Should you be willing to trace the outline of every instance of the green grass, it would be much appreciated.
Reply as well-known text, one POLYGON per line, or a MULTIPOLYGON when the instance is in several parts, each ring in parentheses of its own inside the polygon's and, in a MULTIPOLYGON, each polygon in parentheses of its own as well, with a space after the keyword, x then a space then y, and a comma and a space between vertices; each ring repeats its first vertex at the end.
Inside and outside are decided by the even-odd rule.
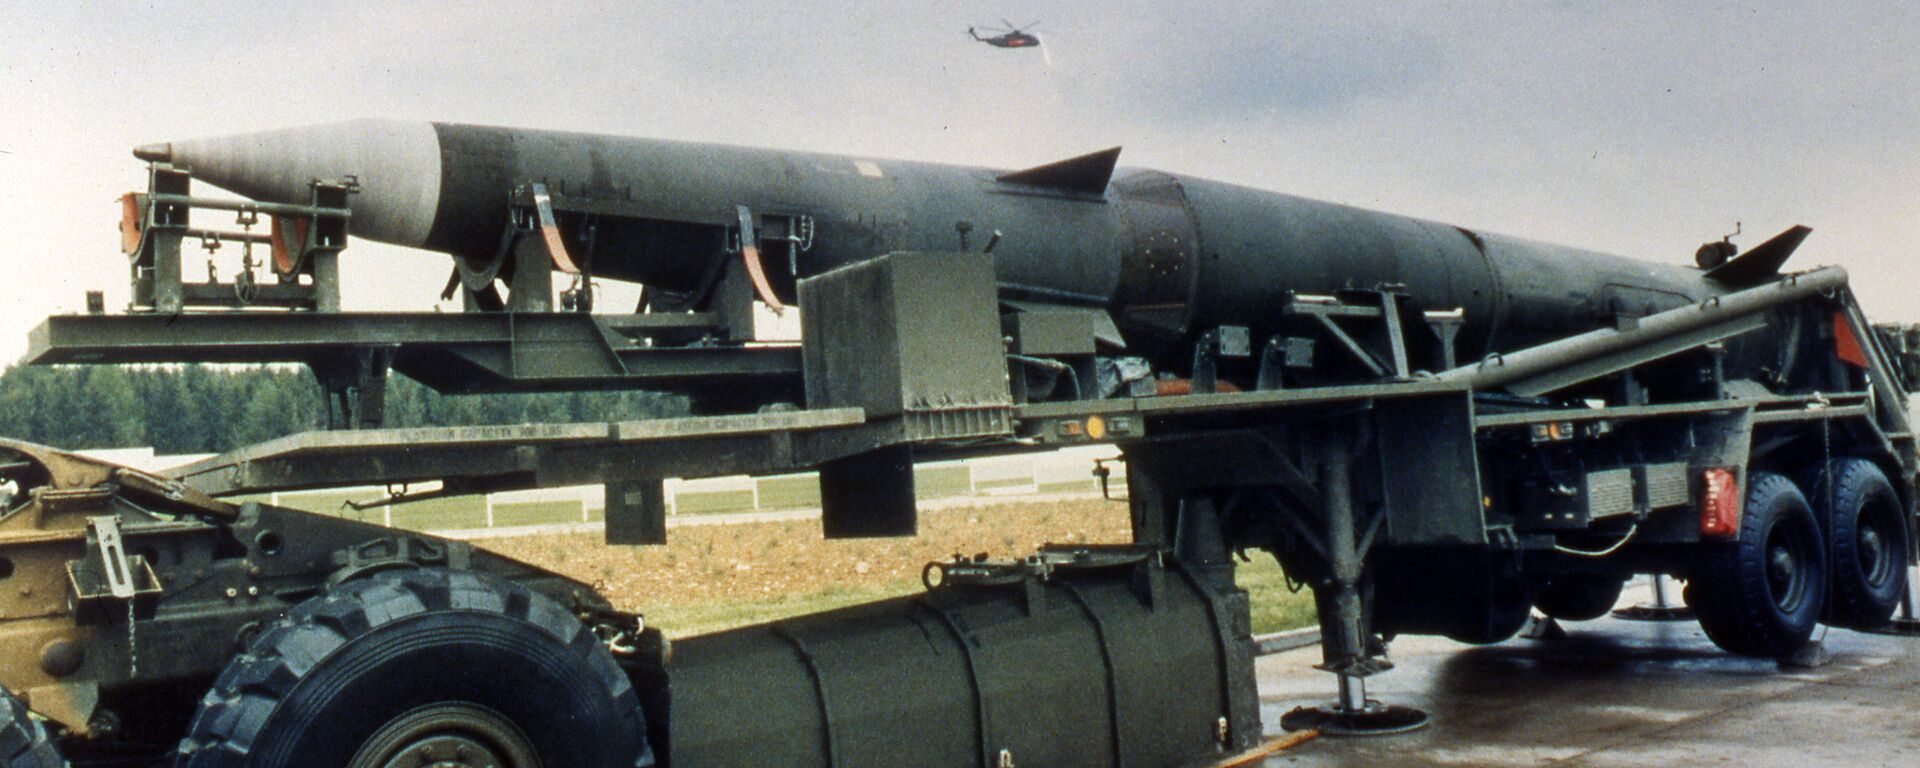
MULTIPOLYGON (((350 500, 357 501, 370 501, 378 498, 378 494, 371 492, 356 494, 336 492, 315 492, 311 493, 284 493, 279 496, 279 505, 310 512, 351 517, 361 517, 352 510, 343 508, 343 502, 350 500)), ((377 510, 368 510, 365 514, 368 519, 379 520, 377 510)))
POLYGON ((1025 488, 1033 486, 1034 480, 1030 477, 1006 477, 1008 478, 976 479, 975 485, 979 490, 1014 488, 1025 488))
MULTIPOLYGON (((392 511, 393 527, 417 531, 474 529, 486 527, 485 502, 478 497, 456 497, 441 499, 432 499, 398 505, 392 511)), ((375 514, 379 510, 367 510, 368 514, 375 514)))
POLYGON ((798 475, 793 476, 759 479, 760 506, 766 510, 805 509, 820 507, 820 491, 817 477, 813 475, 798 475))
POLYGON ((753 506, 753 491, 739 490, 701 492, 681 492, 674 496, 674 513, 679 515, 725 513, 751 511, 753 506))
POLYGON ((750 601, 664 606, 647 610, 645 616, 650 625, 665 628, 671 636, 682 637, 772 621, 886 599, 923 590, 918 580, 902 580, 882 586, 836 586, 812 593, 774 596, 750 601))
POLYGON ((1304 589, 1297 593, 1288 591, 1283 573, 1273 557, 1263 554, 1256 554, 1252 563, 1238 562, 1235 574, 1237 583, 1249 593, 1253 632, 1257 634, 1269 633, 1313 625, 1317 620, 1311 591, 1304 589))
POLYGON ((582 521, 582 503, 578 501, 531 501, 527 502, 494 503, 494 523, 496 527, 577 523, 582 521))
POLYGON ((968 467, 961 465, 949 465, 947 466, 923 467, 917 468, 915 476, 916 496, 921 499, 942 498, 967 495, 970 491, 968 467))
POLYGON ((1099 489, 1093 478, 1084 480, 1076 480, 1039 483, 1037 487, 1040 494, 1092 493, 1099 489))

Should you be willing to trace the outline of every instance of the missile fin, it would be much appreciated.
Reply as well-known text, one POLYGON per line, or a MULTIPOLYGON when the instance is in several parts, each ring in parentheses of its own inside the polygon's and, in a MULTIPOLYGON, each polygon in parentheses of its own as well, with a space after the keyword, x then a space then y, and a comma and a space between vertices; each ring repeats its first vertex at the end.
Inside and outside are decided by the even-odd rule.
POLYGON ((1780 269, 1811 232, 1811 228, 1801 225, 1795 225, 1761 244, 1706 272, 1704 277, 1734 288, 1750 287, 1767 281, 1779 274, 1780 269))
POLYGON ((1121 148, 1113 148, 1025 169, 1002 174, 996 177, 1000 182, 1048 188, 1081 195, 1102 196, 1111 180, 1121 148))

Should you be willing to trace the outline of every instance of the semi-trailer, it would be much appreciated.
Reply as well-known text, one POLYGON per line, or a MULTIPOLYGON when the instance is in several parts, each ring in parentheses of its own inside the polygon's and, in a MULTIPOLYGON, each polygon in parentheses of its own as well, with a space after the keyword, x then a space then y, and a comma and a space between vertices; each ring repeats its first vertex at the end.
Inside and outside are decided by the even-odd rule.
POLYGON ((1425 715, 1366 696, 1393 636, 1431 633, 1479 644, 1510 638, 1534 611, 1570 622, 1604 615, 1634 574, 1679 577, 1707 635, 1732 654, 1782 658, 1805 650, 1819 624, 1877 630, 1910 623, 1916 455, 1906 407, 1914 361, 1903 332, 1872 328, 1838 267, 1784 271, 1807 229, 1797 227, 1745 252, 1712 242, 1687 267, 1637 261, 1154 171, 1115 172, 1116 150, 1016 171, 447 124, 356 123, 142 147, 150 189, 126 197, 123 229, 134 288, 131 311, 54 317, 33 332, 32 363, 279 362, 311 365, 339 427, 248 447, 155 477, 16 444, 15 501, 0 522, 0 552, 39 609, 2 616, 0 683, 38 717, 12 720, 29 741, 80 759, 168 754, 180 765, 1188 765, 1260 738, 1245 594, 1232 583, 1236 558, 1270 555, 1315 596, 1334 701, 1288 714, 1284 727, 1371 734, 1420 727, 1425 715), (825 536, 912 535, 915 459, 1112 444, 1123 457, 1135 544, 929 564, 926 595, 671 643, 580 585, 457 543, 221 498, 284 489, 440 482, 445 493, 604 483, 609 543, 663 542, 665 478, 818 470, 825 536), (450 392, 649 388, 689 393, 698 415, 650 422, 384 429, 380 394, 390 370, 450 392), (464 313, 340 312, 337 267, 350 236, 447 252, 464 313), (203 284, 182 279, 182 245, 222 239, 268 248, 267 277, 203 284), (800 312, 799 342, 755 339, 754 308, 800 312), (594 280, 640 282, 643 298, 630 314, 594 306, 594 280), (196 180, 246 195, 242 202, 193 194, 196 180), (200 224, 230 214, 246 231, 221 235, 200 224))

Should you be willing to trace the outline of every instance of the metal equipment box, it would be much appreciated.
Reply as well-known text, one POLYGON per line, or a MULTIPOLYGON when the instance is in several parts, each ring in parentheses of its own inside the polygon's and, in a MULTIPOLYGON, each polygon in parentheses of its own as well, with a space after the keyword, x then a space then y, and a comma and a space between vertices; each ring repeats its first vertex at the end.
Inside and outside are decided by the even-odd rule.
POLYGON ((860 407, 871 421, 899 417, 909 441, 1010 435, 1012 405, 998 311, 997 285, 991 256, 968 253, 897 252, 843 267, 802 280, 799 285, 805 390, 808 408, 860 407))

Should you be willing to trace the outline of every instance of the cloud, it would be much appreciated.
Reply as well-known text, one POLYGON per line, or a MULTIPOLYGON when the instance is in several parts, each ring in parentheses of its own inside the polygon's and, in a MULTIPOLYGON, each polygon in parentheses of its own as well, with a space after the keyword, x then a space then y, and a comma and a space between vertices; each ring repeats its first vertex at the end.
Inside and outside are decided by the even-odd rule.
MULTIPOLYGON (((54 2, 13 9, 0 33, 0 102, 14 109, 0 125, 0 184, 16 192, 0 210, 0 358, 18 355, 27 329, 51 311, 77 309, 84 289, 108 288, 110 305, 124 302, 124 260, 116 251, 111 200, 143 178, 126 150, 140 142, 377 115, 519 125, 1016 167, 1123 143, 1126 162, 1673 262, 1741 220, 1757 239, 1796 222, 1817 227, 1800 260, 1846 262, 1875 315, 1920 319, 1899 245, 1920 237, 1920 11, 1902 2, 1495 3, 1021 3, 1019 22, 1040 18, 1054 65, 1030 51, 995 50, 966 39, 964 28, 1014 13, 1002 2, 931 5, 841 2, 772 5, 746 1, 547 6, 490 0, 459 4, 345 2, 278 8, 206 1, 155 7, 54 2)), ((348 300, 361 307, 423 309, 437 292, 446 265, 427 256, 380 258, 363 243, 348 263, 348 300)))
POLYGON ((1238 9, 1220 14, 1195 14, 1195 19, 1170 16, 1131 29, 1129 34, 1110 39, 1089 57, 1087 81, 1073 104, 1087 108, 1102 106, 1112 112, 1164 124, 1209 125, 1238 120, 1329 118, 1363 101, 1400 98, 1449 75, 1449 67, 1434 36, 1418 26, 1368 13, 1321 14, 1310 19, 1259 9, 1238 9))

